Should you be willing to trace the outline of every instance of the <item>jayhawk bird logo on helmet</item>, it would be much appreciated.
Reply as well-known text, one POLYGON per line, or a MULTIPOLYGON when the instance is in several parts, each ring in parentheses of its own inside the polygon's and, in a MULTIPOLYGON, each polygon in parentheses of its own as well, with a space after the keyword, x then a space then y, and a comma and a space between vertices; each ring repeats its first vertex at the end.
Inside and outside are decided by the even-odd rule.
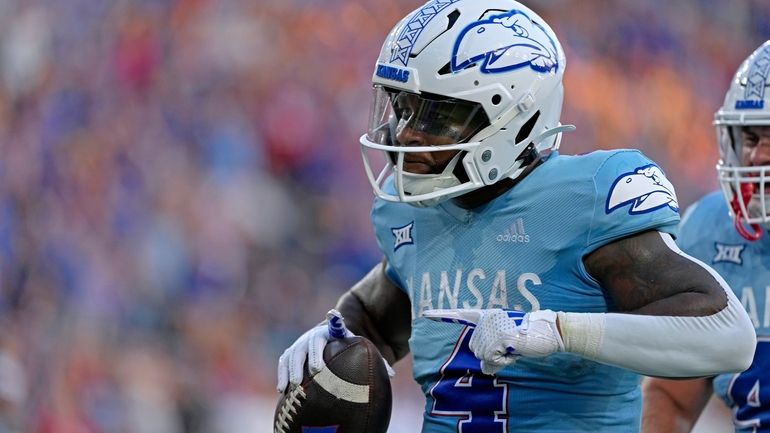
POLYGON ((528 66, 535 71, 545 73, 558 68, 557 50, 554 42, 543 27, 529 18, 523 11, 512 10, 506 13, 492 16, 469 25, 461 32, 454 45, 451 62, 451 71, 456 72, 481 62, 480 69, 482 73, 500 73, 528 66))

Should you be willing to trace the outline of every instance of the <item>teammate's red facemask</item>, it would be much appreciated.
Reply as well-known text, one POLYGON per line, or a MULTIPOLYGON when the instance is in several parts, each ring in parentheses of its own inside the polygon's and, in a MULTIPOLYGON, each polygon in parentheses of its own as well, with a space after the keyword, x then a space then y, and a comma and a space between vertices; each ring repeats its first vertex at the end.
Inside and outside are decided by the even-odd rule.
MULTIPOLYGON (((743 215, 742 208, 738 200, 738 196, 736 193, 730 203, 735 216, 734 221, 735 228, 742 237, 750 241, 757 241, 762 235, 762 226, 758 224, 748 224, 753 232, 752 232, 742 223, 743 215)), ((757 185, 752 183, 741 183, 740 187, 741 203, 748 203, 756 189, 757 185)))

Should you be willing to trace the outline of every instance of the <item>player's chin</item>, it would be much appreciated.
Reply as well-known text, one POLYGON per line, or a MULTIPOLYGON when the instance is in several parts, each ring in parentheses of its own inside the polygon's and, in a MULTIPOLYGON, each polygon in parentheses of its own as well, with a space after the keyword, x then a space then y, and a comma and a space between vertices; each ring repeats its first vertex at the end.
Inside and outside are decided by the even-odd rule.
POLYGON ((749 211, 749 215, 754 216, 759 216, 764 215, 770 211, 770 194, 765 194, 764 197, 759 194, 754 194, 748 202, 747 205, 747 210, 749 211))

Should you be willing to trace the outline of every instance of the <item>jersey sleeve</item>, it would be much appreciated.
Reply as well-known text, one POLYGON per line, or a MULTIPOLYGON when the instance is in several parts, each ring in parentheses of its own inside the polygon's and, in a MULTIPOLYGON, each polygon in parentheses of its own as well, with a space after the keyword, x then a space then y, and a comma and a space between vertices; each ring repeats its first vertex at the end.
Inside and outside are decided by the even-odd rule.
POLYGON ((675 235, 679 218, 679 207, 674 188, 660 167, 637 150, 624 150, 611 154, 597 169, 593 177, 594 197, 594 207, 584 255, 614 240, 649 230, 655 230, 675 235))

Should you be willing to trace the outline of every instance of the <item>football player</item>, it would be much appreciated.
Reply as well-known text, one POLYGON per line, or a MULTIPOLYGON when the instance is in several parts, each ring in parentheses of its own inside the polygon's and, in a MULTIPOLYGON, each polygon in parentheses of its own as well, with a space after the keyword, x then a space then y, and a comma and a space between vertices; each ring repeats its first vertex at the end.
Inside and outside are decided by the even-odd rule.
MULTIPOLYGON (((348 331, 372 339, 390 364, 411 353, 414 377, 426 395, 423 432, 611 432, 639 430, 641 406, 640 374, 675 377, 703 376, 748 368, 756 342, 750 319, 727 285, 712 269, 680 252, 671 237, 679 221, 677 196, 660 167, 635 150, 600 151, 580 156, 563 156, 557 152, 563 133, 574 128, 560 123, 566 62, 562 47, 552 29, 534 11, 512 0, 432 0, 403 18, 388 35, 375 65, 373 106, 368 133, 360 138, 365 170, 376 194, 371 217, 384 260, 338 300, 337 307, 346 320, 348 331)), ((306 358, 311 372, 323 368, 321 350, 331 335, 323 323, 304 334, 279 359, 278 390, 301 382, 306 358)))
POLYGON ((735 290, 749 314, 757 334, 757 346, 751 367, 743 372, 687 381, 673 381, 656 378, 645 380, 643 432, 690 432, 713 391, 732 409, 734 426, 738 432, 757 432, 770 430, 770 300, 770 236, 766 233, 770 223, 770 87, 770 41, 767 41, 749 56, 738 69, 727 93, 723 105, 714 115, 721 158, 717 166, 722 192, 717 191, 707 195, 690 207, 685 214, 677 241, 682 250, 698 259, 711 264, 735 290))

